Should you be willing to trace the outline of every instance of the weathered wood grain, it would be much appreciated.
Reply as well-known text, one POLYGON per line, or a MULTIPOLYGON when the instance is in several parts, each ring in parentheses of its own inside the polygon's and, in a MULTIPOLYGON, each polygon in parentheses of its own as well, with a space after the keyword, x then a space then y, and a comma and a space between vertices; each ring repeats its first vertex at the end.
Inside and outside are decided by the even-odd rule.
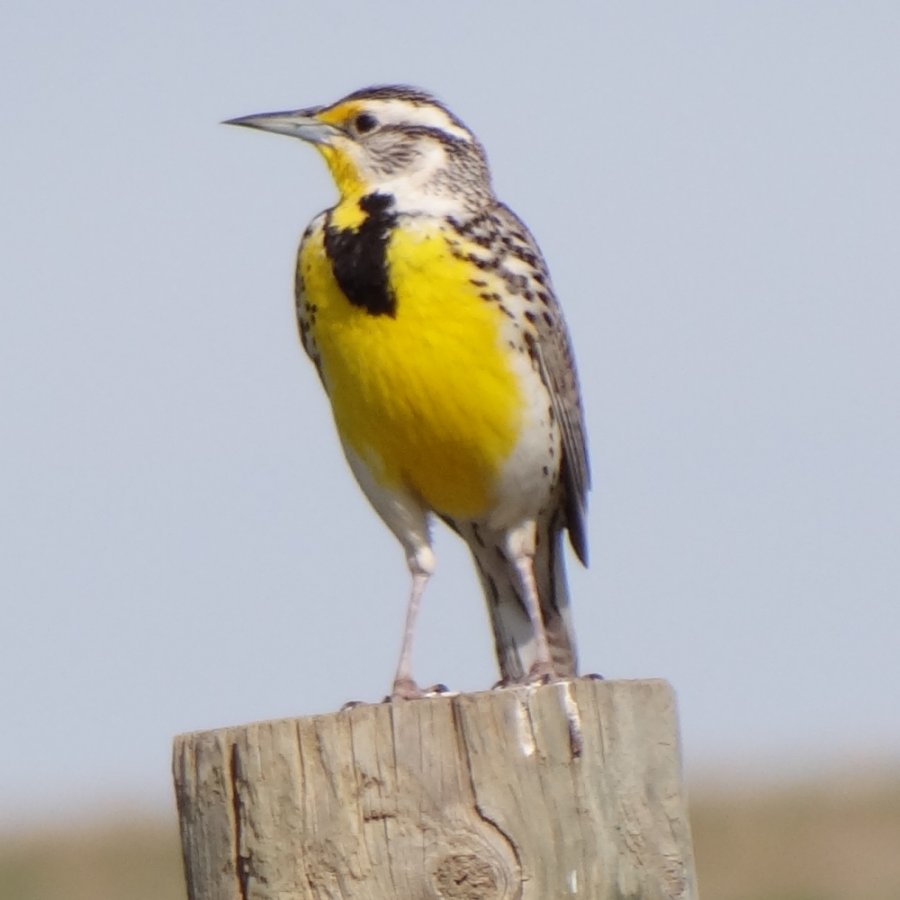
POLYGON ((697 900, 692 851, 681 773, 674 694, 665 681, 577 681, 354 708, 329 715, 260 723, 180 736, 175 742, 174 771, 190 900, 499 900, 583 897, 592 900, 697 900))

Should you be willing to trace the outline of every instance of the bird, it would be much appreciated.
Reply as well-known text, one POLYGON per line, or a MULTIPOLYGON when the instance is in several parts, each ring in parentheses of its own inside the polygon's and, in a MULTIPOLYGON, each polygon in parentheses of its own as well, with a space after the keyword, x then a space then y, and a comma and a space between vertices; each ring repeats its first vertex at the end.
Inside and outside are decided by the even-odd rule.
POLYGON ((314 146, 324 159, 339 193, 336 204, 314 217, 301 238, 295 272, 296 313, 301 341, 330 400, 337 432, 350 469, 371 505, 402 546, 411 578, 401 649, 389 699, 408 700, 425 696, 412 675, 412 647, 419 604, 436 564, 431 535, 434 520, 442 520, 468 544, 486 600, 502 687, 573 678, 578 671, 562 539, 564 531, 580 563, 587 565, 586 513, 590 476, 583 409, 571 340, 541 250, 523 222, 495 196, 485 150, 471 130, 433 94, 408 85, 378 85, 357 90, 329 105, 233 118, 228 124, 294 137, 314 146))

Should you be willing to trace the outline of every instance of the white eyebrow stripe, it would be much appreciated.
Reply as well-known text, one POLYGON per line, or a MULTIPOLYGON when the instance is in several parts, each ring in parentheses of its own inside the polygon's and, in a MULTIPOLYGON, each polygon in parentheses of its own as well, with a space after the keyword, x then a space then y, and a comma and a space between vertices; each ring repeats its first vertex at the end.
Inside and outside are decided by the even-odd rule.
POLYGON ((369 100, 364 102, 365 108, 384 124, 409 124, 435 128, 467 142, 474 142, 474 137, 470 132, 456 123, 449 114, 439 107, 430 105, 419 105, 408 101, 394 100, 369 100))

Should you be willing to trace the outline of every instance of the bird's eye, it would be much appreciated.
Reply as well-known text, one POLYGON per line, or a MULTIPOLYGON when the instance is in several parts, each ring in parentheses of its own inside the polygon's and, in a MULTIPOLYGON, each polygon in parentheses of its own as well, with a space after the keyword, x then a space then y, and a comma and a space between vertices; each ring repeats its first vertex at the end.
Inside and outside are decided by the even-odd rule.
POLYGON ((362 113, 357 115, 354 121, 354 125, 357 132, 361 134, 367 133, 371 131, 377 126, 378 122, 374 116, 368 113, 362 113))

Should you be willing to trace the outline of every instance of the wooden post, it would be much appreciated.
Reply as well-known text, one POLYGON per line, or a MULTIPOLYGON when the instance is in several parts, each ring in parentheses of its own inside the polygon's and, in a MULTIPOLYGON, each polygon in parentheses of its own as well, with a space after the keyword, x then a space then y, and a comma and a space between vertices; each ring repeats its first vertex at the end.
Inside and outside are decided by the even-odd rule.
POLYGON ((668 683, 659 680, 610 682, 585 678, 546 685, 356 707, 333 714, 268 722, 183 735, 174 742, 174 774, 190 900, 552 900, 574 896, 597 900, 697 900, 690 833, 681 776, 674 694, 668 683))

